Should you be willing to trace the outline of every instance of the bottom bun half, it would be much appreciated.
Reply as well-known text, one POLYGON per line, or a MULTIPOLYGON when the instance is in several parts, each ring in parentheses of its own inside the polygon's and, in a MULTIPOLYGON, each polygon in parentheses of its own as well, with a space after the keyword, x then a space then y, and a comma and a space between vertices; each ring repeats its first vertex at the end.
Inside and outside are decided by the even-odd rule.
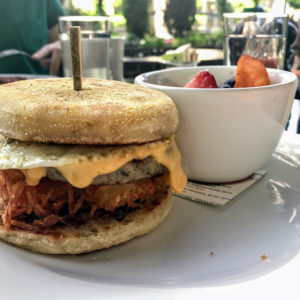
POLYGON ((163 199, 157 199, 157 205, 152 208, 142 208, 129 213, 121 222, 114 219, 106 220, 99 219, 89 221, 83 225, 79 226, 68 226, 57 228, 55 234, 35 233, 22 230, 8 229, 4 228, 4 226, 0 226, 0 238, 17 246, 28 249, 32 251, 48 254, 79 254, 110 247, 130 240, 138 236, 148 233, 156 227, 165 219, 171 208, 172 202, 170 189, 166 195, 165 193, 163 199))

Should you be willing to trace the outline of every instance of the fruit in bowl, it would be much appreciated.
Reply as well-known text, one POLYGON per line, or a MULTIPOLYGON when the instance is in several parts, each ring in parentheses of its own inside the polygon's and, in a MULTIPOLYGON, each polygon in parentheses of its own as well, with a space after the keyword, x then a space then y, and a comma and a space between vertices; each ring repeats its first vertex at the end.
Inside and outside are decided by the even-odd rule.
MULTIPOLYGON (((242 55, 239 60, 237 65, 236 78, 232 78, 225 81, 219 88, 233 88, 254 87, 270 85, 270 79, 268 75, 267 71, 263 63, 259 60, 248 55, 242 55)), ((214 77, 211 73, 206 70, 199 72, 193 79, 184 85, 185 88, 218 88, 216 81, 214 77)))
POLYGON ((147 86, 165 93, 171 97, 179 110, 180 124, 176 137, 178 145, 181 151, 183 160, 183 167, 189 179, 207 182, 229 182, 244 179, 264 166, 267 162, 279 141, 287 122, 293 102, 297 85, 297 77, 292 73, 276 69, 266 69, 271 84, 262 86, 235 88, 184 88, 185 84, 195 78, 196 74, 204 70, 210 72, 214 77, 219 87, 228 79, 237 78, 237 66, 206 66, 204 67, 195 67, 173 68, 141 74, 135 79, 135 83, 147 86))

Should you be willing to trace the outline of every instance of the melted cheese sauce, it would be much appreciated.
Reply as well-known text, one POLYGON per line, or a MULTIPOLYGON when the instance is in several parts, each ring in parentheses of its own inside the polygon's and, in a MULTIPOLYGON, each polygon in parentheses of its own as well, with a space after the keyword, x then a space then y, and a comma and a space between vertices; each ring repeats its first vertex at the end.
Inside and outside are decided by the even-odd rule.
POLYGON ((26 180, 28 185, 34 186, 38 184, 41 178, 46 176, 47 172, 46 168, 44 167, 38 167, 40 168, 26 169, 21 169, 22 173, 26 176, 26 180))
MULTIPOLYGON (((78 188, 84 188, 91 184, 97 176, 114 172, 128 162, 134 159, 143 159, 151 155, 156 161, 163 165, 169 170, 170 176, 170 184, 172 188, 176 193, 180 193, 184 189, 187 179, 181 167, 181 155, 177 148, 174 137, 166 142, 159 141, 154 143, 142 145, 130 148, 124 148, 124 151, 113 153, 105 157, 101 157, 96 160, 92 161, 81 162, 73 164, 56 167, 70 184, 78 188)), ((42 177, 46 176, 47 172, 47 167, 38 167, 40 168, 24 169, 21 170, 26 177, 27 185, 37 185, 42 177)))

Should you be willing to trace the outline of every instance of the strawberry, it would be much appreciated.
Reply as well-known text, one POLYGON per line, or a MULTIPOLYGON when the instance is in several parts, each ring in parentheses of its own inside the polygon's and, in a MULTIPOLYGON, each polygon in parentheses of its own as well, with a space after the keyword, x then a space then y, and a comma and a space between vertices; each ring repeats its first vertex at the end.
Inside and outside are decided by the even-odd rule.
POLYGON ((216 81, 214 77, 210 72, 206 71, 201 71, 196 75, 194 79, 193 79, 184 86, 186 88, 216 88, 218 87, 216 81))

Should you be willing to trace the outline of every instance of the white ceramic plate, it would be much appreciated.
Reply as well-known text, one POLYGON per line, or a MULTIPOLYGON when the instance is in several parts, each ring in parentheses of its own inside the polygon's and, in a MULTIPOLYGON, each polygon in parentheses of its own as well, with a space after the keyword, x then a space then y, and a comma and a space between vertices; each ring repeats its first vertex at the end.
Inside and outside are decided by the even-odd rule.
POLYGON ((147 235, 113 248, 84 255, 70 256, 50 256, 35 254, 4 243, 0 243, 0 299, 99 299, 103 297, 129 299, 161 299, 185 299, 190 298, 213 299, 230 297, 230 299, 276 299, 283 296, 286 300, 290 292, 292 296, 297 292, 300 272, 300 258, 298 254, 300 247, 300 149, 281 145, 274 154, 268 166, 269 171, 260 181, 238 196, 223 208, 212 207, 176 198, 171 213, 158 229, 147 235), (261 259, 261 255, 267 255, 266 261, 261 259))

